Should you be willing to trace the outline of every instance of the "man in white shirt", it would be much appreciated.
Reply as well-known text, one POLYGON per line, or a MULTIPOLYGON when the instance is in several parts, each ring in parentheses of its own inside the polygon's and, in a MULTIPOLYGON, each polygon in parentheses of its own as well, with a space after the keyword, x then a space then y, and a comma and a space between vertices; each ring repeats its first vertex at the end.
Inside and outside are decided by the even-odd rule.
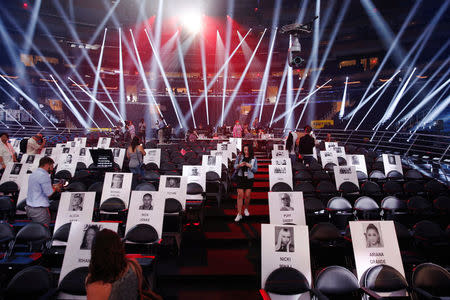
POLYGON ((40 154, 41 150, 45 147, 46 141, 43 137, 42 134, 38 133, 33 137, 29 139, 28 138, 27 147, 27 154, 40 154))
POLYGON ((6 133, 1 133, 0 136, 0 165, 3 170, 5 168, 7 163, 10 162, 17 162, 15 152, 12 146, 9 142, 9 135, 6 133))

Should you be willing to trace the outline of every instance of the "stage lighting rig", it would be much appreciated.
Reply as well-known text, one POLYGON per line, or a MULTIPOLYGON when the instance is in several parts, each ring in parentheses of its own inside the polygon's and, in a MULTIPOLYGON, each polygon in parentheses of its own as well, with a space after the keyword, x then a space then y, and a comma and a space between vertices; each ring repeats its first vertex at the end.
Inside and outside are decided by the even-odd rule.
POLYGON ((305 61, 300 55, 301 51, 301 47, 299 39, 300 34, 310 34, 312 31, 312 27, 313 23, 319 16, 315 16, 311 21, 305 24, 301 24, 295 23, 286 25, 281 28, 280 32, 284 34, 289 34, 290 40, 289 38, 288 60, 289 66, 296 69, 301 67, 299 66, 305 61))

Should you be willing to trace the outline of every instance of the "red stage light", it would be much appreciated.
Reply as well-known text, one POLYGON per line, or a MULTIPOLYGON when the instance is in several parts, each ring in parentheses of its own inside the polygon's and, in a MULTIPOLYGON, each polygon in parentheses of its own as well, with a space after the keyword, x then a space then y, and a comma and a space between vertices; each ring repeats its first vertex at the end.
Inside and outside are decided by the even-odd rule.
POLYGON ((23 8, 26 9, 28 9, 28 3, 26 2, 23 3, 23 8))
POLYGON ((254 10, 256 13, 258 11, 258 7, 255 7, 254 10))

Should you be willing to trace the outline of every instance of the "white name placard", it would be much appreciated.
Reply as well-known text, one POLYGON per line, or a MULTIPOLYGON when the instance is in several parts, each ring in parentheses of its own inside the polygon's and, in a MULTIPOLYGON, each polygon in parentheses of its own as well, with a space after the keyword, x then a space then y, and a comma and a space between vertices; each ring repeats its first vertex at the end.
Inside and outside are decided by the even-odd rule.
POLYGON ((281 158, 272 158, 271 161, 271 165, 291 165, 291 159, 289 158, 283 157, 281 158))
POLYGON ((223 164, 227 166, 228 168, 227 164, 228 160, 231 161, 232 159, 232 153, 229 151, 215 150, 211 150, 211 155, 217 156, 221 156, 223 164))
POLYGON ((122 169, 126 152, 127 149, 119 148, 114 148, 112 152, 113 152, 113 154, 114 162, 119 165, 120 168, 122 169))
POLYGON ((364 155, 346 155, 347 165, 355 167, 356 171, 360 171, 367 175, 368 175, 367 171, 365 158, 364 155))
POLYGON ((75 174, 78 158, 77 160, 78 156, 76 154, 68 153, 63 153, 59 156, 59 160, 57 166, 57 172, 64 170, 66 170, 70 172, 73 177, 75 174))
MULTIPOLYGON (((261 277, 261 285, 263 289, 267 278, 271 272, 281 267, 291 267, 296 269, 304 275, 311 286, 311 273, 308 226, 302 225, 287 225, 261 224, 261 235, 262 239, 261 244, 261 277)), ((301 299, 306 299, 302 297, 301 299)))
POLYGON ((273 146, 273 150, 277 151, 280 150, 285 150, 285 145, 283 144, 274 144, 273 146))
POLYGON ((203 191, 206 191, 206 178, 204 170, 205 169, 201 166, 194 166, 184 165, 183 167, 183 171, 182 175, 187 177, 187 183, 196 183, 200 185, 203 189, 203 191))
POLYGON ((19 187, 20 188, 22 184, 22 179, 27 172, 26 164, 20 163, 8 162, 7 164, 6 162, 6 167, 0 181, 0 184, 3 184, 5 182, 11 181, 16 183, 19 187))
POLYGON ((234 144, 236 147, 238 151, 242 151, 242 138, 230 138, 230 143, 234 144))
POLYGON ((161 238, 165 204, 165 199, 161 196, 160 192, 154 191, 133 191, 131 195, 130 203, 130 207, 128 213, 126 228, 126 233, 136 225, 141 224, 146 224, 151 225, 155 229, 158 234, 159 239, 161 238))
POLYGON ((92 163, 93 165, 93 160, 91 156, 90 149, 91 148, 82 147, 80 148, 78 148, 78 162, 84 163, 86 167, 89 167, 92 163))
POLYGON ((341 146, 336 146, 338 147, 330 148, 330 151, 334 151, 335 152, 337 157, 341 157, 345 159, 346 161, 346 157, 345 148, 341 146))
POLYGON ((207 155, 203 155, 202 158, 202 165, 205 171, 205 175, 208 172, 215 172, 219 177, 221 176, 222 166, 222 158, 221 156, 207 155))
POLYGON ((104 183, 102 191, 102 195, 100 203, 101 205, 105 201, 110 198, 117 198, 121 199, 124 203, 127 209, 131 190, 132 177, 132 173, 116 173, 106 172, 105 175, 104 183))
POLYGON ((157 148, 159 149, 145 149, 146 154, 143 158, 143 160, 144 164, 153 163, 155 163, 158 167, 158 168, 160 167, 161 149, 157 148))
POLYGON ((357 187, 359 187, 358 182, 358 180, 356 172, 356 168, 353 166, 334 166, 333 169, 334 169, 334 173, 336 185, 336 189, 339 190, 340 185, 344 182, 350 182, 354 183, 357 187))
POLYGON ((336 142, 325 142, 325 150, 327 151, 331 151, 332 148, 338 147, 338 143, 336 142))
POLYGON ((393 221, 349 221, 350 229, 358 279, 358 281, 367 269, 375 265, 384 264, 394 267, 397 270, 405 277, 402 261, 394 224, 393 221))
POLYGON ((80 147, 86 147, 87 138, 85 137, 78 137, 74 138, 74 140, 77 146, 80 147))
POLYGON ((106 149, 110 147, 111 139, 111 138, 104 137, 100 137, 98 141, 97 147, 101 149, 106 149))
POLYGON ((187 180, 186 176, 162 175, 160 175, 159 190, 164 199, 172 198, 178 200, 182 206, 183 210, 186 208, 186 200, 187 180))
POLYGON ((31 173, 29 174, 23 174, 23 177, 20 178, 24 180, 21 180, 20 189, 17 202, 17 206, 23 202, 24 201, 26 201, 28 190, 28 183, 31 173))
POLYGON ((339 165, 337 157, 337 154, 333 151, 320 151, 320 155, 321 159, 322 167, 326 167, 324 166, 329 163, 333 163, 337 166, 339 165))
POLYGON ((303 196, 302 192, 268 192, 269 208, 270 224, 285 224, 306 225, 305 213, 303 196))
POLYGON ((289 158, 289 155, 288 150, 272 150, 271 155, 272 153, 272 159, 277 158, 281 158, 286 157, 284 158, 289 158))
POLYGON ((400 172, 402 175, 403 173, 402 165, 401 163, 401 159, 399 155, 386 154, 382 154, 383 163, 385 172, 386 177, 387 176, 389 172, 394 170, 400 172))
POLYGON ((287 184, 293 189, 292 169, 290 164, 286 165, 281 165, 279 166, 269 165, 269 177, 270 189, 271 191, 273 187, 276 183, 283 182, 287 184))
MULTIPOLYGON (((54 229, 54 233, 63 225, 67 223, 78 222, 84 223, 88 223, 92 221, 95 199, 95 192, 63 192, 59 203, 57 217, 55 223, 54 229)), ((53 243, 54 246, 63 245, 67 244, 64 242, 55 240, 53 243)))
MULTIPOLYGON (((70 231, 59 279, 59 284, 69 272, 77 268, 89 266, 91 255, 91 250, 93 242, 97 233, 104 229, 108 229, 117 232, 118 227, 118 223, 97 223, 91 222, 89 223, 73 222, 70 231)), ((73 299, 73 295, 66 295, 69 297, 63 299, 73 299)), ((62 299, 59 295, 58 298, 62 299)))

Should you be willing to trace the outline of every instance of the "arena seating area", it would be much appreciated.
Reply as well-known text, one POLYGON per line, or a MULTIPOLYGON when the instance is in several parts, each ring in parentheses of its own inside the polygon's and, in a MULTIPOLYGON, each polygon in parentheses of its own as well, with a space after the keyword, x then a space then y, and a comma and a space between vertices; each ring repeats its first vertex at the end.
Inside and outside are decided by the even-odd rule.
MULTIPOLYGON (((307 163, 292 162, 293 189, 286 185, 276 185, 271 191, 301 191, 303 195, 306 220, 309 231, 311 271, 314 279, 310 284, 299 271, 289 267, 279 268, 270 275, 260 293, 261 263, 261 223, 269 223, 269 209, 268 205, 270 153, 275 144, 284 142, 277 140, 258 140, 255 154, 258 160, 258 171, 255 178, 249 217, 238 223, 234 222, 236 193, 231 179, 234 157, 223 164, 221 174, 207 172, 205 190, 198 183, 188 182, 185 209, 178 203, 166 199, 162 236, 149 235, 148 231, 136 232, 132 238, 125 232, 128 208, 101 201, 105 172, 129 172, 126 159, 121 170, 118 164, 107 170, 78 163, 75 175, 56 169, 55 180, 63 178, 69 181, 64 191, 73 192, 96 191, 94 211, 91 222, 118 223, 118 232, 124 238, 135 242, 125 245, 128 255, 137 259, 143 267, 149 286, 166 299, 206 299, 228 297, 255 299, 276 294, 297 294, 309 291, 321 297, 345 299, 360 299, 363 293, 374 296, 378 292, 392 292, 406 289, 414 295, 430 295, 439 296, 448 295, 449 284, 450 230, 449 224, 450 196, 448 185, 424 174, 404 163, 403 174, 394 171, 385 176, 381 152, 349 145, 345 146, 346 154, 364 154, 368 176, 358 172, 358 186, 345 183, 336 189, 332 165, 322 166, 320 160, 313 159, 307 163), (355 276, 355 263, 349 221, 390 220, 394 222, 406 278, 389 266, 378 265, 364 275, 366 279, 359 282, 355 276), (397 278, 391 286, 383 285, 381 278, 397 278)), ((51 245, 55 241, 68 241, 70 225, 53 232, 53 224, 48 228, 40 224, 30 222, 23 213, 24 203, 18 203, 19 187, 13 181, 1 184, 0 210, 2 221, 0 225, 0 239, 2 258, 0 262, 2 295, 7 299, 29 299, 44 296, 50 299, 63 293, 77 296, 84 295, 84 277, 87 273, 86 266, 68 274, 58 285, 65 247, 51 245)), ((161 148, 160 166, 154 163, 145 164, 143 176, 132 176, 131 191, 159 191, 160 175, 183 175, 183 165, 202 165, 202 156, 218 148, 218 141, 184 142, 160 145, 153 142, 147 143, 146 148, 161 148)), ((55 221, 57 215, 60 194, 53 196, 50 210, 55 221)), ((60 137, 54 139, 55 144, 72 140, 60 137)), ((347 165, 346 159, 339 159, 339 165, 347 165)), ((95 146, 88 139, 88 146, 95 146)))

